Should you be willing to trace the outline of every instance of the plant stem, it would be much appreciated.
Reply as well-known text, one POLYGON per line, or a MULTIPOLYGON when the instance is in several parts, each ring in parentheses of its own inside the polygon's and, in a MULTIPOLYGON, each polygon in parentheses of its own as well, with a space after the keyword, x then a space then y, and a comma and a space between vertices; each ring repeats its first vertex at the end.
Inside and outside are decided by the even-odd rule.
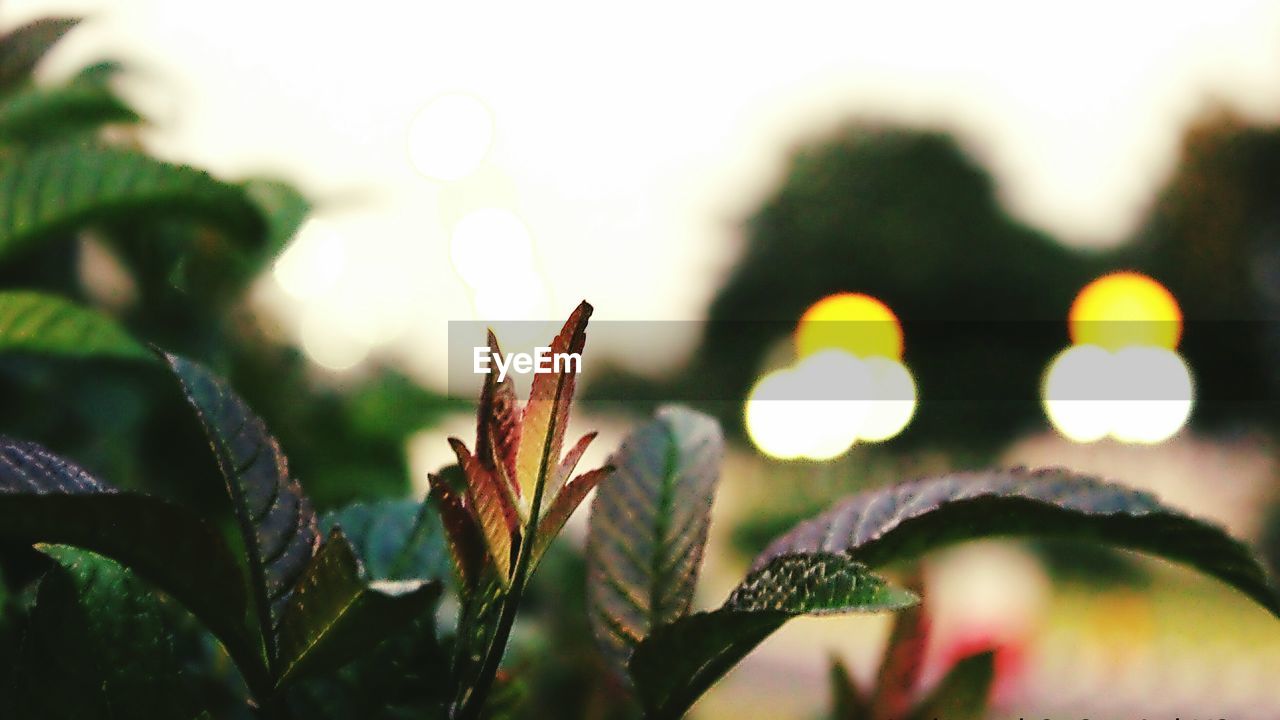
POLYGON ((487 651, 475 686, 465 700, 455 720, 475 720, 479 717, 496 676, 503 655, 511 633, 529 572, 535 543, 541 504, 549 468, 553 439, 559 419, 558 409, 564 382, 564 374, 558 378, 540 462, 538 474, 525 531, 519 545, 516 571, 509 591, 504 600, 496 631, 487 651))

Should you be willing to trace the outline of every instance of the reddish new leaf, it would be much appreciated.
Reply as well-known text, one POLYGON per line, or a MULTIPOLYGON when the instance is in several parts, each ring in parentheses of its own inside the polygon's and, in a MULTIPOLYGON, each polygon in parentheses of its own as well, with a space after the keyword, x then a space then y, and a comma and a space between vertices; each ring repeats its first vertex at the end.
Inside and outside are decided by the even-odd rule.
POLYGON ((562 491, 556 495, 548 510, 539 523, 533 558, 535 562, 543 555, 553 539, 559 534, 568 520, 592 489, 613 472, 613 466, 606 466, 585 472, 566 484, 562 491))
POLYGON ((484 466, 477 457, 472 455, 463 443, 455 438, 449 438, 466 478, 466 493, 467 505, 481 533, 500 578, 504 584, 509 582, 520 535, 520 518, 509 489, 500 482, 496 475, 484 466))
POLYGON ((464 504, 463 497, 451 485, 447 474, 461 474, 461 469, 456 466, 451 466, 436 474, 429 475, 430 493, 439 509, 459 584, 464 591, 475 590, 487 558, 484 540, 474 520, 464 504))
POLYGON ((598 434, 593 431, 583 436, 565 455, 552 475, 548 480, 548 485, 546 491, 547 496, 551 498, 557 497, 561 490, 568 482, 586 450, 598 434))
MULTIPOLYGON (((510 487, 517 498, 522 494, 516 475, 516 458, 520 435, 520 410, 512 381, 508 377, 499 381, 496 374, 492 372, 487 375, 482 390, 477 419, 477 455, 485 466, 492 471, 510 487)), ((491 354, 495 357, 502 356, 499 344, 493 332, 489 330, 488 341, 491 354)))
MULTIPOLYGON (((534 374, 529 398, 523 411, 516 464, 516 474, 524 498, 531 499, 543 468, 549 473, 558 465, 569 416, 569 410, 576 385, 576 372, 564 362, 558 372, 534 374)), ((551 357, 567 353, 582 353, 586 339, 585 329, 592 310, 592 306, 584 301, 576 308, 550 346, 551 357)))

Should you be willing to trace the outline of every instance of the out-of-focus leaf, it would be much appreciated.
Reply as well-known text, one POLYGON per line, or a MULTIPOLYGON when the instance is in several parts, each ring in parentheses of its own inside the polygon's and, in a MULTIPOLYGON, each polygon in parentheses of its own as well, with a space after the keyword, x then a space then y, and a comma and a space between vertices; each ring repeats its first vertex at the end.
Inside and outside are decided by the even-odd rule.
POLYGON ((41 582, 14 679, 13 717, 58 719, 122 717, 163 720, 192 717, 194 710, 178 671, 179 664, 156 597, 130 570, 108 558, 67 546, 45 546, 41 550, 56 562, 41 582))
POLYGON ((870 720, 870 704, 859 689, 844 662, 837 657, 833 657, 829 669, 829 679, 831 690, 831 720, 870 720))
POLYGON ((19 27, 0 37, 0 92, 28 80, 32 71, 53 45, 80 22, 77 18, 42 18, 19 27))
POLYGON ((385 720, 448 720, 447 701, 450 689, 447 656, 436 639, 434 620, 429 613, 420 616, 401 631, 376 647, 336 671, 300 681, 289 688, 293 717, 311 720, 350 720, 354 718, 385 720))
POLYGON ((0 352, 15 351, 77 357, 106 357, 153 362, 155 357, 113 320, 92 310, 77 305, 61 297, 37 292, 12 291, 0 293, 0 352))
POLYGON ((266 240, 263 251, 274 255, 282 251, 298 232, 311 210, 311 204, 305 196, 291 185, 277 181, 262 179, 254 179, 243 183, 243 187, 248 196, 258 207, 266 220, 267 227, 266 240))
POLYGON ((655 419, 638 428, 609 460, 615 472, 599 489, 592 504, 587 543, 589 613, 594 635, 616 670, 623 676, 633 648, 655 628, 675 621, 689 611, 705 545, 723 449, 723 436, 715 420, 687 409, 672 407, 659 410, 655 419))
POLYGON ((369 578, 376 580, 442 579, 448 577, 451 571, 449 554, 443 528, 432 499, 422 503, 409 500, 387 500, 369 503, 355 503, 321 517, 320 528, 327 533, 338 526, 355 549, 369 578))
POLYGON ((276 657, 275 632, 292 589, 304 573, 320 542, 316 517, 298 482, 289 475, 286 457, 259 417, 219 378, 202 366, 175 355, 164 355, 180 383, 205 432, 227 486, 246 551, 260 630, 271 659, 276 657))
POLYGON ((0 144, 32 145, 85 134, 99 129, 106 125, 137 122, 140 117, 105 84, 100 82, 82 81, 50 89, 32 88, 0 100, 0 144))
POLYGON ((260 213, 241 188, 221 183, 200 170, 161 162, 139 153, 119 149, 83 147, 76 144, 59 144, 16 155, 0 166, 0 259, 41 240, 91 224, 138 217, 188 217, 209 223, 248 245, 259 244, 266 230, 260 213))
POLYGON ((123 70, 123 65, 116 61, 106 60, 86 66, 79 70, 73 78, 73 82, 86 83, 105 84, 117 75, 123 70))
POLYGON ((403 375, 386 370, 346 398, 345 413, 349 416, 351 431, 365 438, 402 442, 407 436, 436 422, 447 413, 465 409, 469 404, 430 392, 403 375))
POLYGON ((913 593, 887 585, 883 580, 844 555, 818 554, 780 556, 746 577, 720 609, 686 616, 657 628, 636 647, 628 669, 648 718, 677 718, 683 715, 702 693, 787 620, 801 614, 819 615, 896 610, 909 607, 919 601, 913 593))
POLYGON ((855 495, 776 539, 753 563, 759 569, 779 555, 812 552, 846 552, 871 567, 919 555, 944 544, 988 536, 1012 535, 1057 536, 1096 541, 1153 554, 1190 565, 1240 590, 1279 617, 1280 601, 1266 574, 1249 548, 1214 525, 1191 517, 1159 503, 1155 496, 1059 469, 1038 471, 1010 470, 952 474, 910 482, 855 495))
POLYGON ((985 717, 994 675, 994 652, 984 652, 962 659, 956 664, 925 701, 909 716, 911 720, 981 720, 985 717))
POLYGON ((105 555, 123 564, 182 603, 220 639, 240 667, 250 685, 263 689, 266 670, 261 643, 250 638, 246 624, 248 605, 244 590, 246 579, 220 536, 200 519, 180 507, 147 496, 116 491, 73 464, 32 443, 0 438, 0 538, 25 543, 57 543, 77 546, 105 555))
POLYGON ((340 528, 335 528, 308 567, 291 596, 280 623, 279 636, 280 665, 278 669, 279 683, 283 685, 303 677, 339 667, 403 629, 413 619, 430 608, 439 596, 442 587, 439 581, 404 580, 400 581, 369 581, 353 549, 340 528))
POLYGON ((878 676, 870 714, 871 720, 895 720, 906 716, 914 704, 928 644, 930 621, 926 611, 927 600, 897 614, 886 648, 878 676))
MULTIPOLYGON (((554 472, 560 460, 564 438, 569 420, 571 403, 575 391, 577 375, 564 365, 560 372, 534 373, 529 398, 524 407, 515 465, 520 492, 526 502, 532 502, 539 476, 545 471, 548 477, 554 472)), ((553 358, 565 353, 581 354, 585 345, 587 324, 594 308, 584 300, 573 312, 550 345, 550 353, 553 358)))

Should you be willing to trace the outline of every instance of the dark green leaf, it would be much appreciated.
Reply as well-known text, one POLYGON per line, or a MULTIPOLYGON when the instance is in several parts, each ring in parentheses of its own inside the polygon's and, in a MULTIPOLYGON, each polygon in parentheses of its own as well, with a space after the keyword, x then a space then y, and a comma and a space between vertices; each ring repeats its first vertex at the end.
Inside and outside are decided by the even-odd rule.
POLYGON ((749 574, 719 610, 691 615, 658 627, 636 647, 628 668, 641 702, 650 718, 677 718, 685 713, 697 698, 760 643, 792 617, 803 614, 817 615, 895 610, 909 607, 919 601, 913 593, 889 586, 883 580, 846 556, 818 553, 807 555, 786 555, 749 574))
POLYGON ((923 703, 910 716, 912 720, 982 720, 986 715, 986 710, 994 677, 994 653, 984 652, 966 658, 958 662, 923 703))
POLYGON ((615 667, 623 676, 633 648, 655 628, 676 621, 689 611, 706 541, 723 448, 723 436, 715 420, 687 409, 673 407, 660 410, 655 419, 637 429, 609 460, 615 471, 598 489, 591 509, 587 545, 589 613, 594 635, 615 667))
POLYGON ((246 624, 248 604, 244 593, 245 579, 221 537, 199 518, 180 507, 146 496, 115 491, 74 465, 32 443, 0 438, 0 538, 25 543, 58 543, 78 546, 107 556, 122 563, 185 605, 222 641, 252 686, 262 687, 265 668, 261 644, 250 639, 246 624))
POLYGON ((68 546, 46 546, 41 549, 57 563, 42 580, 18 664, 14 686, 15 717, 71 719, 117 717, 164 720, 192 717, 193 709, 178 672, 180 667, 156 597, 131 571, 110 559, 68 546))
POLYGON ((354 718, 385 720, 448 720, 447 704, 451 691, 447 654, 436 639, 434 618, 428 613, 419 617, 394 636, 336 671, 300 681, 289 688, 293 717, 308 720, 350 720, 354 718))
POLYGON ((283 614, 290 592, 304 573, 320 542, 316 517, 298 482, 290 476, 285 456, 261 419, 221 380, 203 366, 171 354, 164 355, 183 388, 204 429, 225 480, 246 549, 260 629, 271 659, 276 657, 275 630, 283 614))
POLYGON ((926 612, 926 603, 921 603, 897 614, 884 654, 877 680, 870 711, 870 720, 893 720, 906 716, 914 704, 930 633, 930 619, 926 612))
POLYGON ((758 569, 782 554, 817 552, 846 552, 871 567, 919 555, 944 544, 988 536, 1056 536, 1095 541, 1145 552, 1188 564, 1238 589, 1280 617, 1280 600, 1250 549, 1214 525, 1188 516, 1162 504, 1150 494, 1057 469, 1039 471, 1011 470, 953 474, 909 482, 856 495, 777 538, 753 563, 758 569))
POLYGON ((29 80, 31 72, 52 46, 58 42, 65 34, 79 23, 79 19, 71 18, 42 18, 17 28, 0 38, 0 91, 29 80))
POLYGON ((139 118, 105 83, 91 81, 83 81, 49 89, 33 88, 15 94, 0 102, 0 144, 31 145, 75 136, 95 131, 109 124, 138 122, 139 118))
POLYGON ((5 161, 0 169, 0 259, 48 237, 75 230, 89 224, 147 216, 184 216, 210 223, 248 244, 258 244, 266 231, 260 213, 241 188, 224 184, 193 168, 160 162, 140 153, 118 149, 82 147, 74 144, 58 145, 19 154, 5 161))
POLYGON ((831 720, 870 720, 870 703, 859 689, 844 662, 838 658, 833 657, 829 670, 829 678, 831 690, 831 720))
POLYGON ((133 339, 114 320, 57 296, 34 292, 0 292, 0 353, 14 351, 78 357, 110 357, 154 362, 154 356, 144 347, 133 339))
POLYGON ((792 615, 805 614, 812 615, 845 614, 851 612, 874 612, 912 607, 920 600, 914 593, 887 585, 882 579, 868 572, 866 567, 845 556, 826 553, 780 555, 763 567, 752 572, 734 590, 723 606, 728 609, 752 611, 781 611, 792 615))
POLYGON ((440 594, 441 584, 437 581, 368 581, 353 549, 339 528, 335 528, 308 567, 291 597, 280 623, 279 638, 280 661, 279 683, 284 684, 302 677, 338 667, 404 629, 411 620, 430 609, 440 594))
POLYGON ((378 580, 443 579, 451 574, 451 562, 439 514, 433 506, 436 501, 430 498, 424 503, 408 500, 387 500, 370 503, 354 503, 321 518, 321 529, 326 533, 339 526, 355 549, 369 578, 378 580))
POLYGON ((649 720, 663 720, 681 717, 704 692, 792 616, 780 611, 760 612, 723 609, 696 613, 657 628, 636 647, 630 663, 631 677, 649 720))
POLYGON ((286 183, 262 179, 254 179, 244 183, 243 186, 250 199, 257 205, 267 222, 267 232, 264 250, 274 255, 282 251, 297 233, 311 210, 311 204, 298 190, 286 183))

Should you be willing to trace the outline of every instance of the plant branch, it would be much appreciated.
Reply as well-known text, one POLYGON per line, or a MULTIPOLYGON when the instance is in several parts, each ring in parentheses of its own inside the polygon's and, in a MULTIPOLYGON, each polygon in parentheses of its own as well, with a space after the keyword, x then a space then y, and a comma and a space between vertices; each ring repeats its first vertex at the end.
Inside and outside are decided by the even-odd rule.
MULTIPOLYGON (((479 717, 498 670, 500 662, 511 633, 530 569, 542 500, 550 464, 550 456, 560 414, 553 410, 549 420, 528 520, 519 545, 516 571, 509 591, 504 600, 496 631, 489 646, 475 686, 464 702, 456 720, 474 720, 479 717)), ((558 377, 552 407, 558 408, 565 381, 565 374, 558 377)))

